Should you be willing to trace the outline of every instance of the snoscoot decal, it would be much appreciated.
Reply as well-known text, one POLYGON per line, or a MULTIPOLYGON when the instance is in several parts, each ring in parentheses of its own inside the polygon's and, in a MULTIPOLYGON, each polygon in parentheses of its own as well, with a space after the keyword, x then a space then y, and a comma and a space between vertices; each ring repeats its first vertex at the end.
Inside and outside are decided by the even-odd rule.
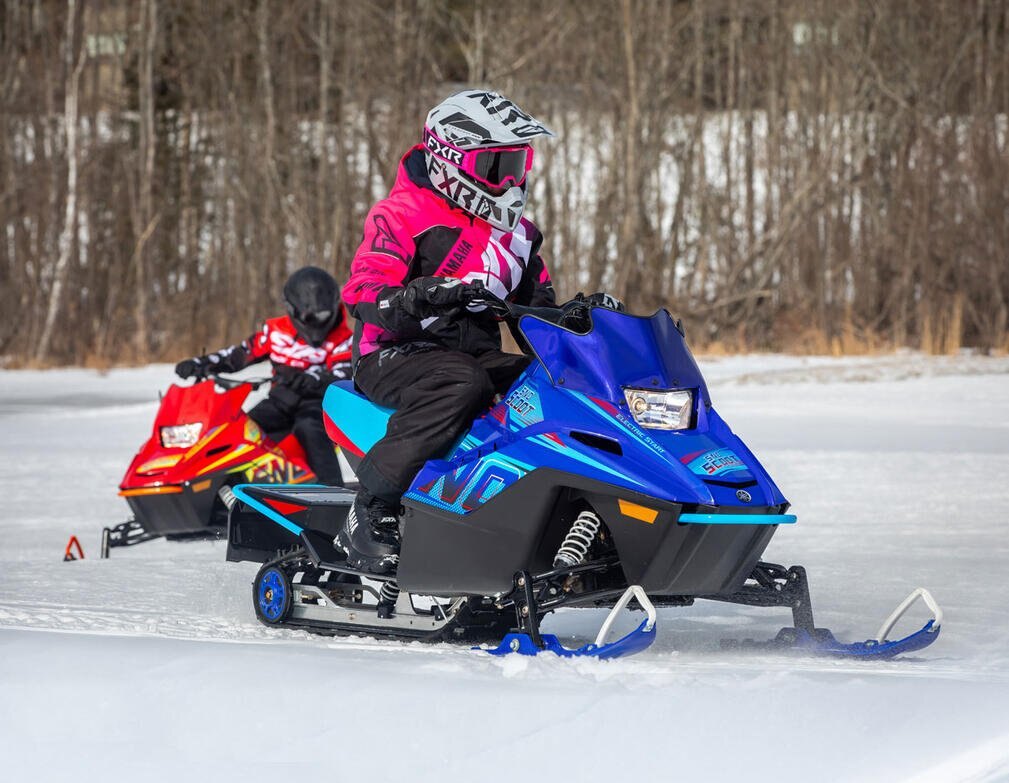
POLYGON ((746 465, 731 449, 721 448, 703 453, 697 456, 691 454, 680 459, 692 473, 702 476, 715 476, 747 469, 746 465))
POLYGON ((524 384, 513 392, 504 400, 504 404, 511 409, 513 419, 517 421, 522 427, 527 427, 540 422, 544 420, 542 405, 538 392, 530 385, 524 384))

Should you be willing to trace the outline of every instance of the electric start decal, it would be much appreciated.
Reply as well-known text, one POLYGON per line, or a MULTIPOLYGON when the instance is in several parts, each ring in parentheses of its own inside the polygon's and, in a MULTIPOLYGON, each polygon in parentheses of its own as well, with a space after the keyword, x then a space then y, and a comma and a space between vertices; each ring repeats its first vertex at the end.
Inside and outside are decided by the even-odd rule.
POLYGON ((694 474, 702 476, 714 476, 747 469, 745 464, 731 449, 724 448, 706 452, 698 456, 689 455, 681 459, 694 474))

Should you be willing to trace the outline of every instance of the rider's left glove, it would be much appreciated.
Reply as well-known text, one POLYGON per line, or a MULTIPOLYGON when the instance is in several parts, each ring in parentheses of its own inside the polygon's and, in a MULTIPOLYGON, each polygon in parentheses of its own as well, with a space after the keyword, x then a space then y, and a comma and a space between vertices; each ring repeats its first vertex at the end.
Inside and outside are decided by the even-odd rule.
POLYGON ((468 284, 457 278, 431 277, 418 277, 410 282, 403 289, 402 300, 403 310, 415 318, 424 318, 434 314, 444 314, 451 315, 456 313, 472 301, 485 293, 483 286, 478 282, 468 284))
POLYGON ((181 379, 195 378, 199 380, 205 379, 210 371, 211 365, 207 357, 198 356, 179 362, 175 367, 175 372, 181 379))

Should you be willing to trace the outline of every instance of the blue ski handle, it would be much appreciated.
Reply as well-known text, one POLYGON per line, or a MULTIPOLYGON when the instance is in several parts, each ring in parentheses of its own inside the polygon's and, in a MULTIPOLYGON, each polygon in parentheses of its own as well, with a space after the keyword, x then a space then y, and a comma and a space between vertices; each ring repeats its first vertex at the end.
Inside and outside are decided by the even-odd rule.
POLYGON ((884 643, 896 623, 919 598, 924 602, 932 613, 932 620, 930 632, 937 633, 941 626, 943 618, 943 612, 929 591, 923 587, 919 587, 910 593, 896 608, 882 624, 875 638, 878 643, 884 643))

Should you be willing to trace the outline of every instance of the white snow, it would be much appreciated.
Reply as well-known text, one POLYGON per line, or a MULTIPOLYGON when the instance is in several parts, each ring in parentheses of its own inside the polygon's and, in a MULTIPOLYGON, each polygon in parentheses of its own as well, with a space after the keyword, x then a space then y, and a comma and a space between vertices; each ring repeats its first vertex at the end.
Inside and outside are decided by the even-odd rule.
MULTIPOLYGON (((764 559, 808 567, 817 622, 844 639, 867 639, 892 608, 915 586, 928 586, 947 613, 941 639, 923 652, 890 662, 859 662, 720 650, 721 638, 769 638, 788 620, 786 612, 705 603, 660 613, 658 642, 642 656, 609 662, 489 657, 460 648, 321 637, 264 628, 253 617, 250 585, 255 565, 224 563, 224 543, 150 543, 97 559, 100 528, 127 516, 115 487, 152 423, 158 390, 172 379, 167 365, 100 374, 82 370, 0 372, 0 776, 5 780, 253 780, 278 780, 309 772, 334 781, 577 779, 834 780, 1009 781, 1009 522, 1009 360, 964 356, 940 360, 904 355, 853 359, 746 356, 701 361, 716 407, 761 459, 792 504, 800 523, 778 531, 764 559), (87 559, 60 563, 69 534, 79 534, 87 559)), ((602 613, 578 609, 557 614, 549 625, 571 643, 592 636, 602 613)), ((898 630, 919 628, 926 614, 919 606, 898 630)))

